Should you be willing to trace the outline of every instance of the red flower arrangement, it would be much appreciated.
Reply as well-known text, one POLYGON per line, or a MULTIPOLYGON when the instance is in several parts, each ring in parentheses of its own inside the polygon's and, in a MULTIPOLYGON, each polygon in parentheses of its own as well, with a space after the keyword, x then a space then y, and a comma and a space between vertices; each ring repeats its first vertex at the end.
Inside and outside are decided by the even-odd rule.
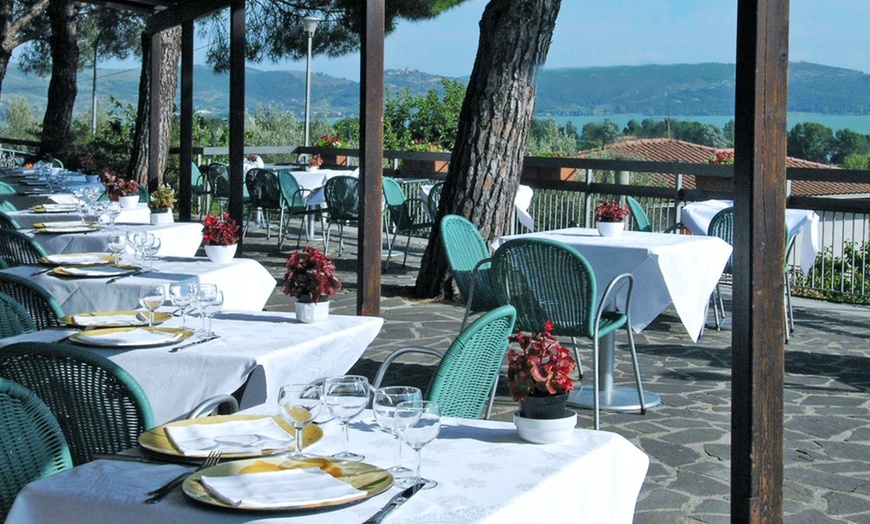
POLYGON ((97 170, 96 162, 93 156, 88 153, 80 158, 79 162, 79 166, 81 171, 86 174, 91 174, 96 172, 97 170))
POLYGON ((511 349, 508 353, 508 372, 509 388, 514 399, 519 402, 528 397, 545 397, 566 394, 573 390, 573 382, 569 376, 576 366, 575 362, 568 350, 561 346, 551 333, 553 325, 551 321, 547 321, 544 331, 528 337, 519 331, 508 339, 512 342, 517 342, 520 346, 521 351, 511 349))
POLYGON ((337 135, 330 135, 327 133, 322 136, 318 140, 315 145, 318 147, 335 148, 342 148, 342 143, 341 138, 337 135))
POLYGON ((615 202, 603 200, 599 200, 595 209, 595 220, 603 222, 619 222, 625 219, 631 213, 627 206, 622 206, 615 202))
POLYGON ((100 176, 101 181, 105 187, 110 200, 117 201, 118 197, 125 196, 139 195, 139 185, 137 181, 130 179, 130 180, 122 178, 107 169, 100 176))
POLYGON ((322 253, 315 248, 309 246, 300 251, 291 254, 286 264, 287 271, 284 277, 283 294, 295 297, 299 301, 317 303, 322 297, 331 298, 342 288, 342 284, 335 276, 335 264, 322 253))
POLYGON ((233 245, 239 243, 239 235, 237 234, 239 227, 234 219, 229 217, 229 213, 225 212, 223 216, 217 215, 207 215, 205 218, 202 238, 205 245, 233 245))
POLYGON ((734 164, 734 154, 733 150, 718 150, 714 155, 709 158, 708 163, 713 164, 734 164))
POLYGON ((316 168, 322 166, 323 162, 322 158, 319 154, 315 154, 309 159, 308 163, 308 167, 316 168))

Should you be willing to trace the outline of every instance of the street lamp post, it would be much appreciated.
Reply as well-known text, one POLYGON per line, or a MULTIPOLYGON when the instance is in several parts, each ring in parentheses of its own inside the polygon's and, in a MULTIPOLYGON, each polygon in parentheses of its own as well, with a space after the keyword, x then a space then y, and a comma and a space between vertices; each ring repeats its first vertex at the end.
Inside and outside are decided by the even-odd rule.
POLYGON ((306 77, 305 117, 305 122, 304 135, 305 147, 309 146, 310 112, 310 94, 312 50, 312 40, 320 19, 311 16, 307 16, 302 19, 303 27, 308 36, 307 54, 306 77))

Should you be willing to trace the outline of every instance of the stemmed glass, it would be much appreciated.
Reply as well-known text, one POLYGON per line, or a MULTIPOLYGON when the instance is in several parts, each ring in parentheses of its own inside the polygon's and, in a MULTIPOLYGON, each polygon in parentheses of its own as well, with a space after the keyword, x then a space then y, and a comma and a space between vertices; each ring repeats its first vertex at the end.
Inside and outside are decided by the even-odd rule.
POLYGON ((121 208, 120 204, 116 201, 107 203, 106 212, 109 217, 110 221, 110 230, 113 231, 116 229, 115 222, 118 217, 121 213, 121 208))
POLYGON ((141 305, 149 311, 148 328, 153 327, 154 313, 163 303, 166 297, 166 291, 164 286, 160 285, 153 286, 145 286, 141 288, 139 301, 141 305))
POLYGON ((346 375, 341 377, 329 378, 324 382, 323 401, 333 416, 339 419, 344 435, 344 450, 331 457, 353 461, 360 461, 364 459, 363 455, 356 454, 349 451, 349 420, 361 413, 368 403, 369 397, 369 384, 366 377, 353 375, 346 375))
POLYGON ((415 451, 416 457, 416 465, 414 474, 408 477, 398 484, 401 486, 406 487, 419 483, 423 483, 423 489, 430 489, 437 486, 437 482, 433 480, 422 478, 420 474, 422 458, 421 453, 422 447, 436 438, 440 432, 441 422, 441 415, 440 408, 437 403, 430 401, 411 401, 399 403, 394 416, 396 429, 401 439, 415 451))
POLYGON ((186 318, 190 308, 192 307, 193 300, 197 292, 196 286, 196 282, 172 282, 169 287, 169 298, 173 306, 178 307, 182 320, 182 328, 186 328, 186 318))
POLYGON ((209 301, 204 305, 202 307, 204 322, 207 322, 207 328, 204 329, 205 333, 204 336, 213 336, 217 335, 212 330, 212 319, 215 314, 221 310, 224 300, 223 292, 217 290, 213 299, 209 301))
POLYGON ((374 393, 373 409, 376 422, 383 429, 391 433, 397 442, 396 450, 394 456, 394 466, 386 469, 396 478, 407 476, 412 470, 403 466, 401 452, 403 445, 396 430, 394 415, 398 404, 409 401, 423 400, 421 389, 414 387, 400 386, 381 387, 374 393))
POLYGON ((322 407, 320 387, 312 384, 291 384, 280 387, 278 399, 279 412, 282 418, 295 428, 295 450, 288 455, 294 457, 302 457, 307 456, 302 453, 303 443, 303 429, 316 418, 322 407))
POLYGON ((195 306, 201 317, 201 327, 197 334, 206 335, 209 331, 206 329, 207 321, 206 309, 217 299, 218 289, 215 284, 201 283, 197 287, 197 292, 193 304, 195 306))
POLYGON ((151 271, 153 267, 153 261, 156 254, 160 249, 162 243, 160 238, 151 234, 147 234, 145 241, 142 247, 143 253, 143 263, 146 271, 151 271))
POLYGON ((126 235, 120 234, 112 234, 108 236, 107 243, 107 247, 112 252, 114 265, 119 265, 121 253, 125 250, 127 243, 126 235))
POLYGON ((85 201, 80 199, 76 201, 75 210, 79 216, 81 221, 81 226, 86 226, 86 218, 88 214, 90 209, 90 205, 85 201))

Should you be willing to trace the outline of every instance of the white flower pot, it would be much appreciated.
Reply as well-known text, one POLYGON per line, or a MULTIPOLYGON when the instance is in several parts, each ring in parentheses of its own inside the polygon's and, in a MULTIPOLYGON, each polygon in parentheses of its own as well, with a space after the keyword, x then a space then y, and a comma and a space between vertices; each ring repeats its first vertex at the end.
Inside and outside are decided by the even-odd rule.
POLYGON ((297 301, 295 304, 296 319, 301 322, 306 323, 310 323, 322 321, 327 319, 329 314, 329 301, 321 301, 317 303, 309 302, 301 302, 297 301))
POLYGON ((139 199, 139 195, 130 195, 128 196, 119 196, 118 201, 121 207, 125 209, 134 208, 138 206, 139 199))
POLYGON ((623 221, 617 222, 606 222, 598 221, 596 224, 599 234, 604 237, 617 237, 621 235, 624 229, 625 224, 623 221))
POLYGON ((204 246, 207 257, 213 262, 219 264, 229 264, 234 258, 237 248, 237 244, 231 245, 206 245, 204 246))
POLYGON ((573 435, 577 420, 577 415, 575 411, 565 409, 566 416, 558 419, 530 419, 519 416, 518 412, 514 414, 514 424, 516 425, 519 437, 528 442, 536 444, 548 444, 560 442, 568 439, 573 435))
POLYGON ((306 172, 315 172, 319 170, 319 166, 308 166, 305 168, 306 172))
POLYGON ((152 225, 166 224, 170 223, 174 223, 174 218, 172 213, 169 210, 161 212, 156 212, 152 211, 150 217, 150 221, 152 225))

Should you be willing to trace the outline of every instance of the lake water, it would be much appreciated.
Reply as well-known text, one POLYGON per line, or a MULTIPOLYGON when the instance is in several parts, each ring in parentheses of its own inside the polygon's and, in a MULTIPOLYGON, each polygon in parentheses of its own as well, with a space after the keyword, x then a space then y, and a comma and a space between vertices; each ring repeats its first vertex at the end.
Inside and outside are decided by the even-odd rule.
MULTIPOLYGON (((840 129, 849 129, 862 134, 870 134, 870 115, 837 115, 789 112, 787 125, 789 129, 798 123, 815 122, 826 126, 836 131, 840 129)), ((583 125, 590 122, 600 123, 607 119, 616 123, 621 131, 632 118, 639 123, 644 119, 663 120, 668 116, 654 116, 638 114, 617 114, 619 115, 595 116, 567 116, 549 117, 563 127, 569 120, 578 130, 582 130, 583 125)), ((712 125, 722 128, 734 116, 679 116, 673 115, 672 120, 694 121, 712 125)))

